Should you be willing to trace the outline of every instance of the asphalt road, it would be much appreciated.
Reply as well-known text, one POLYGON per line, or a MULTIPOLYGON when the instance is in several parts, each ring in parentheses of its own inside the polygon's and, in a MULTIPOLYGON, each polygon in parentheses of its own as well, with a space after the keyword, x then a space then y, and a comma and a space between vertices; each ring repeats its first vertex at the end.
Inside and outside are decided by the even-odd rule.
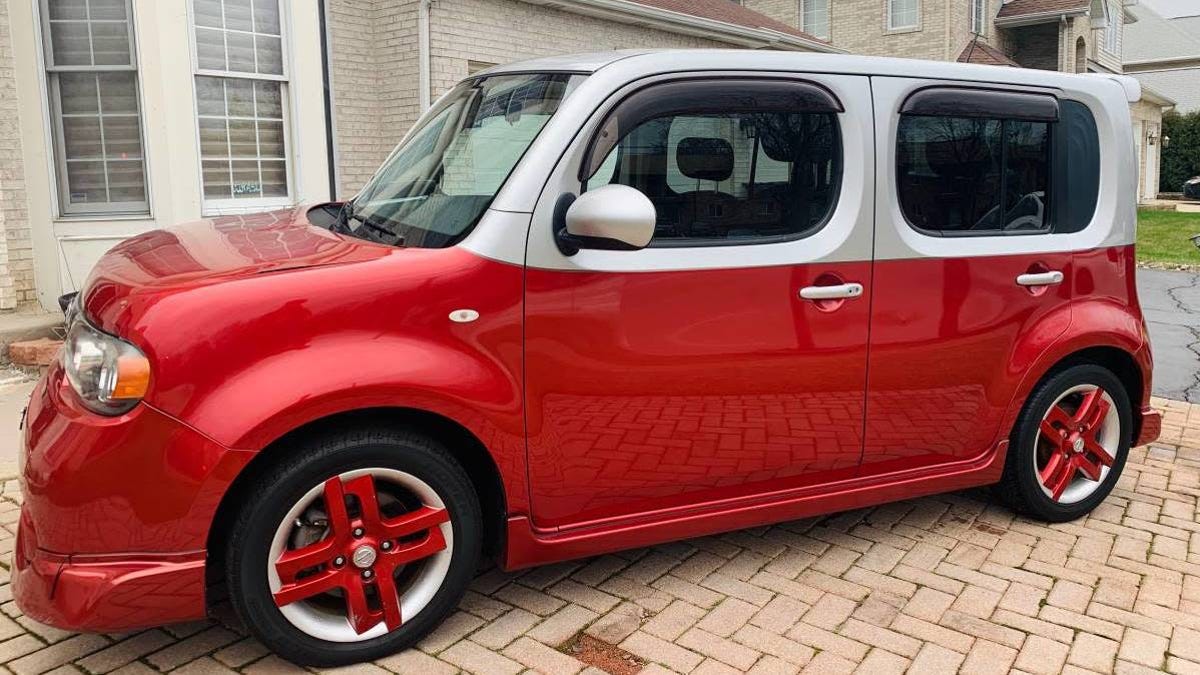
POLYGON ((1164 398, 1200 403, 1200 275, 1188 272, 1139 269, 1138 274, 1139 297, 1147 320, 1154 354, 1153 393, 1164 398))

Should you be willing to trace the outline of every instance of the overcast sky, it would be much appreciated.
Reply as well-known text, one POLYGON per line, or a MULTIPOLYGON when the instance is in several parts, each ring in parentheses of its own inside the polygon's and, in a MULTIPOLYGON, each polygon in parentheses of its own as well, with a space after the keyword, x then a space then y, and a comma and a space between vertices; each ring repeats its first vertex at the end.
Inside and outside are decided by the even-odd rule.
POLYGON ((1200 0, 1140 0, 1141 3, 1147 5, 1155 12, 1164 17, 1169 18, 1179 16, 1191 16, 1200 15, 1200 0))

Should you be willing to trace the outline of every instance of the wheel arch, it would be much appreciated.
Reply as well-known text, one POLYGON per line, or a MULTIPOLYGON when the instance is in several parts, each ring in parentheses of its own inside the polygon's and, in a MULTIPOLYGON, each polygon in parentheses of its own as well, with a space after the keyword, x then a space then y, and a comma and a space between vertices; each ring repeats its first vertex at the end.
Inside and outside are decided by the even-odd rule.
POLYGON ((1142 421, 1138 412, 1146 397, 1149 384, 1148 362, 1139 357, 1140 349, 1128 345, 1100 344, 1102 345, 1078 346, 1048 355, 1041 368, 1036 369, 1037 376, 1028 378, 1011 410, 1006 428, 1012 428, 1021 409, 1037 386, 1056 374, 1075 365, 1092 364, 1104 367, 1112 372, 1125 388, 1134 414, 1131 438, 1138 438, 1142 421))
POLYGON ((1125 387, 1131 405, 1136 410, 1143 399, 1145 391, 1145 380, 1142 369, 1134 355, 1128 351, 1115 346, 1096 346, 1075 351, 1061 359, 1038 380, 1040 382, 1060 371, 1078 364, 1092 364, 1102 366, 1113 372, 1125 387))
POLYGON ((481 440, 464 425, 440 414, 415 408, 378 407, 344 411, 313 420, 287 432, 261 449, 236 476, 222 497, 215 511, 206 541, 207 558, 206 571, 207 600, 210 607, 217 600, 212 591, 222 586, 225 549, 223 544, 240 508, 245 505, 257 477, 287 458, 287 448, 300 439, 308 439, 350 428, 365 426, 400 428, 424 433, 444 444, 467 474, 479 498, 484 521, 484 555, 501 555, 508 507, 503 478, 495 459, 481 440))

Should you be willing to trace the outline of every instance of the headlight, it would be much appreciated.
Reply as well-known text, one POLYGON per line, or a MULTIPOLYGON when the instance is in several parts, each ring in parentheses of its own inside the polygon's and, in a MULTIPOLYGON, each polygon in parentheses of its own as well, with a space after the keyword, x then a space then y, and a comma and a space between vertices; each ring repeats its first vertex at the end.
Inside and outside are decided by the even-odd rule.
POLYGON ((69 329, 62 351, 62 364, 67 378, 85 406, 96 413, 107 415, 120 415, 132 409, 146 394, 150 379, 150 366, 148 360, 136 346, 92 328, 86 321, 76 317, 69 329))

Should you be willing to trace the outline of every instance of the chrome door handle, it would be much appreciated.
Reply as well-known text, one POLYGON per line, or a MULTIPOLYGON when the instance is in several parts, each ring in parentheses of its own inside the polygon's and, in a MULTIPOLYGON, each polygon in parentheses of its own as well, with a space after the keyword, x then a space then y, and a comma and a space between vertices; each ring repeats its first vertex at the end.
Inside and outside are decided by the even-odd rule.
POLYGON ((811 286, 800 289, 799 295, 802 299, 809 300, 826 300, 855 298, 860 297, 863 293, 863 286, 858 283, 845 283, 845 284, 826 286, 811 286))
POLYGON ((1062 283, 1064 279, 1064 274, 1060 271, 1050 271, 1042 273, 1028 273, 1017 276, 1016 281, 1018 285, 1026 287, 1056 285, 1062 283))

